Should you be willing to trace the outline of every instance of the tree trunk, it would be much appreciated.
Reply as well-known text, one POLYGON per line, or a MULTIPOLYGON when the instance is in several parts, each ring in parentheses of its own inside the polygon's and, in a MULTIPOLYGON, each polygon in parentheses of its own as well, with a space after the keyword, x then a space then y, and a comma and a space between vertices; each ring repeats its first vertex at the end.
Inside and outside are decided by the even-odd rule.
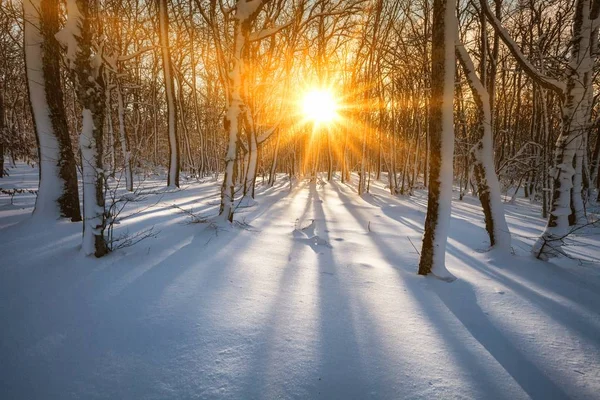
POLYGON ((332 145, 331 130, 328 130, 327 135, 328 156, 328 166, 327 181, 331 181, 333 174, 333 156, 332 145))
POLYGON ((110 82, 106 82, 105 106, 106 110, 106 132, 108 143, 106 144, 108 153, 106 157, 108 163, 107 170, 109 176, 114 177, 115 173, 116 166, 114 130, 113 126, 111 104, 111 95, 110 82))
POLYGON ((562 108, 562 128, 556 144, 554 169, 553 174, 553 194, 549 218, 545 229, 543 233, 534 245, 532 252, 537 258, 546 259, 561 253, 562 239, 569 234, 569 215, 573 214, 577 216, 583 212, 583 204, 579 171, 581 167, 581 147, 584 142, 583 137, 586 133, 589 125, 586 101, 588 87, 586 83, 590 76, 593 66, 593 62, 589 48, 592 30, 592 21, 590 17, 590 0, 577 0, 573 25, 573 38, 572 53, 567 78, 565 98, 562 108))
POLYGON ((273 187, 274 184, 276 179, 276 170, 277 166, 278 158, 280 143, 280 139, 281 133, 278 131, 277 133, 276 142, 274 150, 273 158, 271 166, 269 179, 268 183, 269 187, 273 187))
POLYGON ((445 266, 445 251, 451 211, 454 143, 453 108, 455 65, 455 38, 457 27, 455 12, 456 0, 434 0, 433 6, 431 91, 429 128, 430 140, 429 193, 424 235, 418 273, 422 275, 431 274, 443 280, 451 281, 455 279, 448 271, 445 266))
POLYGON ((246 106, 243 101, 244 85, 244 61, 243 57, 246 46, 249 41, 250 28, 262 4, 261 0, 250 1, 246 0, 239 0, 236 4, 233 15, 235 21, 233 37, 233 50, 229 61, 228 82, 227 86, 228 94, 228 100, 227 111, 224 118, 224 128, 228 135, 228 142, 225 160, 225 174, 221 192, 221 201, 219 215, 227 221, 233 222, 235 188, 234 173, 238 143, 246 106))
POLYGON ((4 93, 4 83, 0 79, 0 178, 4 178, 4 143, 6 135, 5 134, 5 116, 4 93))
POLYGON ((67 45, 67 56, 74 80, 77 98, 83 110, 80 140, 80 148, 82 164, 83 194, 83 214, 84 222, 83 226, 82 251, 87 255, 94 254, 97 258, 105 255, 109 250, 105 241, 104 232, 106 225, 106 219, 104 193, 103 144, 103 127, 105 116, 105 83, 103 79, 103 67, 102 63, 97 62, 98 58, 92 51, 92 44, 95 34, 91 23, 99 20, 91 14, 96 14, 97 10, 90 10, 90 3, 86 0, 78 0, 67 3, 68 18, 64 29, 58 34, 61 41, 67 45))
POLYGON ((125 108, 124 99, 120 82, 118 76, 116 79, 117 85, 116 89, 117 91, 118 109, 119 131, 119 140, 123 157, 123 161, 125 170, 126 186, 126 190, 132 192, 133 190, 133 177, 131 161, 131 152, 129 148, 129 143, 125 121, 125 108))
POLYGON ((510 235, 504 214, 504 210, 501 199, 500 185, 494 168, 493 151, 493 138, 492 133, 490 99, 486 89, 475 73, 475 68, 467 52, 462 44, 457 44, 456 54, 462 66, 472 91, 475 102, 479 110, 479 140, 472 150, 473 158, 474 173, 478 188, 478 192, 484 214, 486 228, 490 241, 490 245, 504 250, 510 250, 510 235))
POLYGON ((177 111, 172 62, 169 43, 169 21, 167 5, 167 0, 157 0, 159 8, 159 34, 162 51, 163 65, 163 70, 165 85, 165 90, 167 102, 168 124, 169 150, 169 156, 168 179, 167 183, 168 187, 179 187, 180 158, 179 153, 179 140, 177 134, 177 111))
POLYGON ((67 217, 74 221, 81 221, 79 198, 78 194, 76 164, 71 144, 63 101, 63 95, 60 76, 60 46, 55 38, 59 25, 59 6, 57 2, 48 0, 26 0, 23 4, 25 20, 24 44, 29 97, 38 146, 40 179, 37 199, 33 215, 51 218, 67 217))
POLYGON ((255 133, 253 129, 249 129, 247 133, 248 137, 248 150, 249 148, 248 161, 245 175, 244 186, 244 196, 249 195, 254 199, 255 184, 258 162, 258 148, 257 139, 255 133))

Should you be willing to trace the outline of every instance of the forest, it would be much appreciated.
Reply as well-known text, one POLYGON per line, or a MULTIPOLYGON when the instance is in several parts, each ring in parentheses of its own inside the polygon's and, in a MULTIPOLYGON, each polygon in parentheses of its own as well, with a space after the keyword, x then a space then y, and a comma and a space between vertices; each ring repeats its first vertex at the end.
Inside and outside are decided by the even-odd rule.
POLYGON ((595 398, 600 388, 600 0, 0 0, 0 317, 7 325, 0 329, 0 391, 12 398, 540 398, 595 398))

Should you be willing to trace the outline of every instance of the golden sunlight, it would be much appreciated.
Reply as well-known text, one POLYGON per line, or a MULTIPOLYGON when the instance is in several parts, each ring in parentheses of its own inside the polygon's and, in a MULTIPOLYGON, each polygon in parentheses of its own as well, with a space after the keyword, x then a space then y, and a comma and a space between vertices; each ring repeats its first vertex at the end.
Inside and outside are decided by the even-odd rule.
POLYGON ((337 116, 338 105, 332 92, 328 90, 321 90, 315 89, 306 93, 303 99, 302 105, 303 113, 305 118, 319 124, 332 122, 337 116))

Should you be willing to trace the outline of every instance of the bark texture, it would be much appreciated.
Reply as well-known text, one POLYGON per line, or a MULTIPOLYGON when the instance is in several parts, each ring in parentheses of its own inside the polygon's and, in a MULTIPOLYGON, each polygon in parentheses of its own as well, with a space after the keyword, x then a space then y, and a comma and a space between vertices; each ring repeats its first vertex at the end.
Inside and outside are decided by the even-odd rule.
POLYGON ((478 189, 478 193, 484 214, 486 230, 492 247, 498 247, 506 250, 510 250, 510 235, 504 213, 501 197, 499 182, 494 168, 492 127, 490 98, 481 80, 477 77, 474 66, 467 52, 462 44, 457 44, 456 54, 461 64, 466 76, 479 112, 478 140, 472 151, 474 174, 478 189))
POLYGON ((69 134, 64 106, 60 70, 60 46, 55 36, 59 28, 59 6, 57 2, 49 0, 26 0, 24 4, 25 24, 25 57, 27 69, 29 96, 38 147, 40 182, 34 215, 55 213, 51 210, 58 209, 58 214, 51 217, 65 217, 75 221, 81 221, 81 217, 77 181, 76 164, 69 134), (57 207, 51 203, 57 203, 57 207))
POLYGON ((454 138, 453 115, 454 82, 455 68, 455 48, 454 40, 456 29, 455 0, 434 0, 433 7, 431 94, 429 127, 430 141, 429 182, 428 203, 424 235, 418 273, 422 275, 432 274, 442 279, 450 281, 455 278, 445 269, 445 251, 451 206, 452 188, 452 171, 454 138))

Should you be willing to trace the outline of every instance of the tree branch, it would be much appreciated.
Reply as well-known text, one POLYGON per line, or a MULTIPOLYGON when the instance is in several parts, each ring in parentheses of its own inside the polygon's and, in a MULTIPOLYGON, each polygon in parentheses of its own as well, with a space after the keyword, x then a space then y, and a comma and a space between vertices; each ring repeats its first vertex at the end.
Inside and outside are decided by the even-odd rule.
POLYGON ((556 79, 551 78, 543 74, 527 60, 526 56, 521 51, 510 35, 489 8, 488 0, 480 0, 480 3, 488 21, 489 21, 518 63, 528 75, 532 79, 545 88, 556 92, 559 96, 564 97, 566 90, 566 84, 556 79))

